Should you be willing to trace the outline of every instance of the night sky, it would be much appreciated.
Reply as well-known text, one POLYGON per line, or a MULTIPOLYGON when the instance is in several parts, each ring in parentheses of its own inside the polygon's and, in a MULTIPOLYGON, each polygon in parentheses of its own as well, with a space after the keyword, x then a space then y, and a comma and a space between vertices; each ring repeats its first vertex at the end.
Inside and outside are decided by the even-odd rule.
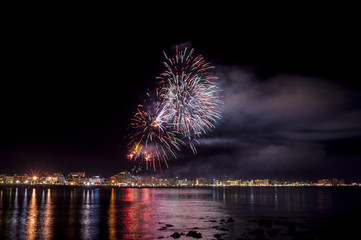
POLYGON ((129 124, 138 104, 144 100, 147 89, 153 90, 156 85, 156 76, 162 72, 163 51, 173 53, 175 44, 187 44, 203 55, 217 67, 215 73, 220 79, 224 103, 222 107, 223 117, 213 132, 201 139, 197 156, 185 147, 179 154, 179 158, 170 160, 170 168, 161 174, 167 175, 220 177, 224 175, 246 179, 265 178, 290 179, 314 179, 336 177, 360 182, 361 157, 361 88, 359 84, 359 41, 352 15, 341 20, 332 13, 323 15, 316 14, 296 15, 290 14, 273 21, 271 13, 262 20, 258 16, 227 19, 214 16, 203 21, 174 21, 171 27, 165 26, 162 19, 145 18, 138 22, 133 18, 105 15, 91 20, 83 17, 48 16, 12 19, 3 32, 1 94, 0 163, 0 173, 20 174, 44 171, 55 172, 86 171, 88 176, 97 175, 108 177, 124 169, 130 169, 133 165, 125 157, 129 124))

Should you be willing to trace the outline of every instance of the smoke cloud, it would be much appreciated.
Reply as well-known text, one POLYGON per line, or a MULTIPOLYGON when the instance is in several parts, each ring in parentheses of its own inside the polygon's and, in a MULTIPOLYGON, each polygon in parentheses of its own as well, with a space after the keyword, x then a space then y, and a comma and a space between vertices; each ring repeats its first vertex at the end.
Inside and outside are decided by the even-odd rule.
POLYGON ((227 174, 235 177, 246 178, 256 177, 283 178, 301 178, 319 176, 324 165, 333 165, 334 169, 322 174, 337 176, 337 170, 342 161, 329 158, 330 146, 329 142, 337 141, 339 144, 361 135, 361 110, 357 100, 358 93, 354 92, 338 82, 314 77, 291 75, 278 75, 268 79, 260 79, 254 74, 248 70, 236 67, 217 66, 218 75, 220 79, 223 90, 224 105, 222 107, 223 119, 212 133, 200 139, 199 154, 192 156, 189 162, 173 168, 171 172, 178 175, 191 171, 200 176, 217 177, 227 174))

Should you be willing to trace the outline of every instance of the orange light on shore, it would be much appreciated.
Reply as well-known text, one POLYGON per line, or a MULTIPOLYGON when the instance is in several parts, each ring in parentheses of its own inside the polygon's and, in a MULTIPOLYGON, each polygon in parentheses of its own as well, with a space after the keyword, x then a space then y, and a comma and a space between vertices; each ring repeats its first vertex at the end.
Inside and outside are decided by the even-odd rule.
POLYGON ((37 177, 35 176, 34 175, 33 180, 37 180, 37 177))

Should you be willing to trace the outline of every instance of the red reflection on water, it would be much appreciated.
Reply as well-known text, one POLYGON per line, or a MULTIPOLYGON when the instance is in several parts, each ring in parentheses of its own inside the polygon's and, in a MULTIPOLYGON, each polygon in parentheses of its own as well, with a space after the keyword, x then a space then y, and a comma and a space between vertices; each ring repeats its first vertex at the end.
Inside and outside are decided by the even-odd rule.
POLYGON ((108 239, 136 239, 156 239, 160 237, 168 238, 173 232, 185 232, 191 230, 195 227, 208 230, 202 233, 205 239, 211 239, 215 233, 216 230, 211 227, 215 224, 208 219, 227 218, 227 214, 222 213, 219 203, 202 198, 199 194, 203 194, 210 190, 186 189, 165 189, 131 188, 119 189, 121 198, 117 199, 117 190, 113 189, 111 193, 107 215, 108 215, 108 239), (167 223, 174 226, 169 226, 164 229, 167 223))
POLYGON ((124 210, 125 217, 124 221, 125 231, 124 238, 149 238, 149 234, 154 228, 154 220, 152 217, 153 208, 150 195, 150 189, 142 189, 127 188, 125 191, 125 196, 124 201, 129 202, 129 204, 124 210))

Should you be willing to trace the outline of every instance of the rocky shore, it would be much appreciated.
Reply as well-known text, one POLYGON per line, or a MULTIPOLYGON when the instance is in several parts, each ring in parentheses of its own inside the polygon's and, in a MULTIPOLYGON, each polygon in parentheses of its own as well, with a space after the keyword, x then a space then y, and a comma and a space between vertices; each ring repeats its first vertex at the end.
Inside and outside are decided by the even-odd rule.
POLYGON ((311 240, 334 239, 356 239, 354 234, 358 234, 357 221, 355 223, 355 219, 342 219, 342 222, 325 223, 314 219, 293 220, 281 217, 277 218, 259 217, 260 218, 247 220, 246 222, 231 218, 226 219, 208 219, 201 217, 199 221, 207 221, 215 224, 209 229, 203 229, 196 226, 189 230, 181 231, 175 226, 171 224, 157 223, 163 226, 158 229, 160 231, 168 231, 170 234, 166 236, 159 236, 158 239, 199 239, 203 238, 205 239, 224 240, 228 239, 241 240, 264 240, 268 239, 273 240, 311 240), (208 237, 203 236, 208 234, 208 237), (243 229, 243 231, 238 230, 243 229))

